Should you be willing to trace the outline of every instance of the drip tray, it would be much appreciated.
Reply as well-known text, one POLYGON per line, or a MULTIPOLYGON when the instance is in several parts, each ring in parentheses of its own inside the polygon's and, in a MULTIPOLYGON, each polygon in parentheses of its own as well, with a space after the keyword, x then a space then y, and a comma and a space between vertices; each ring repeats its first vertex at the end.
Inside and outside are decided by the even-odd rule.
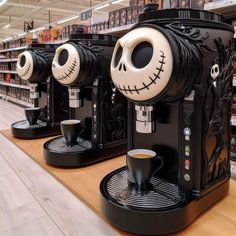
POLYGON ((133 184, 128 183, 128 178, 130 182, 134 182, 128 171, 124 168, 115 173, 113 171, 113 175, 107 176, 103 183, 103 187, 104 191, 109 199, 113 202, 122 206, 126 208, 130 208, 140 210, 160 210, 165 208, 169 208, 178 204, 182 201, 179 192, 179 188, 175 185, 167 182, 157 177, 152 177, 150 182, 153 186, 149 191, 141 192, 136 191, 133 184))
POLYGON ((60 136, 47 141, 44 145, 43 150, 44 148, 44 158, 47 164, 54 166, 65 168, 70 168, 81 167, 93 164, 102 161, 118 156, 124 153, 126 149, 125 143, 122 142, 118 144, 114 145, 105 146, 101 147, 96 145, 90 141, 79 137, 77 139, 78 144, 71 147, 66 145, 64 137, 60 136))
POLYGON ((78 144, 71 147, 67 145, 66 144, 65 140, 63 136, 60 137, 55 139, 54 139, 49 142, 48 141, 47 148, 50 152, 51 151, 59 153, 68 153, 79 152, 83 152, 92 148, 92 144, 90 141, 82 139, 83 138, 78 138, 77 140, 78 144))
POLYGON ((20 121, 13 124, 13 127, 17 129, 33 129, 37 128, 46 127, 47 125, 47 123, 40 120, 37 121, 37 124, 33 125, 29 125, 28 121, 26 120, 22 120, 24 121, 20 121))

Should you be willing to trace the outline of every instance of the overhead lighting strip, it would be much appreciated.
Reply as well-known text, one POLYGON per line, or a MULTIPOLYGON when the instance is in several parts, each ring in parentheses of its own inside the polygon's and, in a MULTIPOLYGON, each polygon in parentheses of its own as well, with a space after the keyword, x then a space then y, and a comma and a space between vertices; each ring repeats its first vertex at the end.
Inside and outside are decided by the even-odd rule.
POLYGON ((94 10, 96 11, 104 8, 109 6, 110 4, 111 3, 106 3, 108 4, 105 4, 95 8, 94 10))
POLYGON ((0 0, 0 7, 4 5, 8 0, 1 0, 3 1, 0 0))
POLYGON ((124 1, 125 0, 116 0, 111 3, 113 4, 118 4, 124 1))

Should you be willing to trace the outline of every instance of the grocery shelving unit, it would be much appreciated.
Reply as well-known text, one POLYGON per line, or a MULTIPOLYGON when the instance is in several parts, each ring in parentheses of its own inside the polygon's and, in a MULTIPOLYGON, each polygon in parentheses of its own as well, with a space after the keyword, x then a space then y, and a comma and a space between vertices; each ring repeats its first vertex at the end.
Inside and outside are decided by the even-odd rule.
POLYGON ((11 58, 9 59, 0 59, 0 63, 5 62, 13 62, 17 61, 17 58, 11 58))
POLYGON ((129 25, 125 25, 117 27, 111 28, 104 30, 100 31, 99 33, 103 34, 118 35, 123 35, 133 26, 135 25, 133 24, 127 24, 129 25))
POLYGON ((7 52, 16 51, 18 51, 23 50, 27 48, 27 46, 20 46, 22 47, 9 48, 0 50, 0 54, 7 52))
MULTIPOLYGON (((24 83, 23 82, 18 76, 16 70, 17 55, 27 48, 27 46, 25 45, 18 45, 14 47, 9 43, 10 44, 5 44, 1 46, 5 47, 0 50, 0 66, 1 64, 0 73, 0 98, 2 99, 13 103, 24 107, 32 107, 33 105, 30 100, 29 97, 29 88, 28 84, 24 83)), ((21 43, 23 41, 21 40, 17 40, 21 43)))
POLYGON ((1 94, 0 93, 0 98, 6 101, 8 101, 21 106, 28 107, 32 107, 35 106, 31 103, 24 101, 21 100, 7 95, 1 94))
POLYGON ((12 87, 24 89, 28 89, 29 91, 30 87, 28 85, 24 85, 11 83, 0 81, 0 85, 2 85, 12 87))
POLYGON ((208 3, 207 2, 204 6, 204 9, 207 10, 221 13, 227 18, 236 18, 236 0, 218 0, 220 1, 216 1, 208 3))

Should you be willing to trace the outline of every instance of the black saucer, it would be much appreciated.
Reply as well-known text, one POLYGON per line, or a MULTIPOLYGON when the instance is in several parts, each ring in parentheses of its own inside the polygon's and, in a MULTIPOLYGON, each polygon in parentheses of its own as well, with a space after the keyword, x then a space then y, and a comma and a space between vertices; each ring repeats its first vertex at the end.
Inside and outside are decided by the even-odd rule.
POLYGON ((28 121, 26 120, 21 120, 23 121, 19 121, 12 124, 11 129, 12 135, 17 138, 26 139, 31 139, 42 138, 46 137, 53 136, 57 135, 61 133, 60 128, 61 127, 57 124, 53 126, 46 123, 46 122, 39 120, 38 119, 37 124, 33 125, 29 125, 28 121))
POLYGON ((101 147, 93 145, 91 141, 85 140, 81 138, 77 139, 78 144, 71 147, 66 145, 63 135, 52 139, 48 141, 44 144, 44 158, 47 164, 58 167, 68 168, 81 167, 93 164, 102 161, 124 154, 126 150, 126 146, 125 141, 114 142, 108 145, 101 147))

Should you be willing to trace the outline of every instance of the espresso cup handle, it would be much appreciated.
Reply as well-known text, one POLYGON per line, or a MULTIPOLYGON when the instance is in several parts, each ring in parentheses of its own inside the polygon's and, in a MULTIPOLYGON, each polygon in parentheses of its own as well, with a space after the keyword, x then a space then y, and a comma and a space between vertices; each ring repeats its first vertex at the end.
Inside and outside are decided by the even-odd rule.
POLYGON ((161 165, 154 171, 152 175, 153 175, 157 172, 162 168, 164 163, 163 158, 164 157, 158 156, 155 157, 156 161, 161 161, 161 165))

